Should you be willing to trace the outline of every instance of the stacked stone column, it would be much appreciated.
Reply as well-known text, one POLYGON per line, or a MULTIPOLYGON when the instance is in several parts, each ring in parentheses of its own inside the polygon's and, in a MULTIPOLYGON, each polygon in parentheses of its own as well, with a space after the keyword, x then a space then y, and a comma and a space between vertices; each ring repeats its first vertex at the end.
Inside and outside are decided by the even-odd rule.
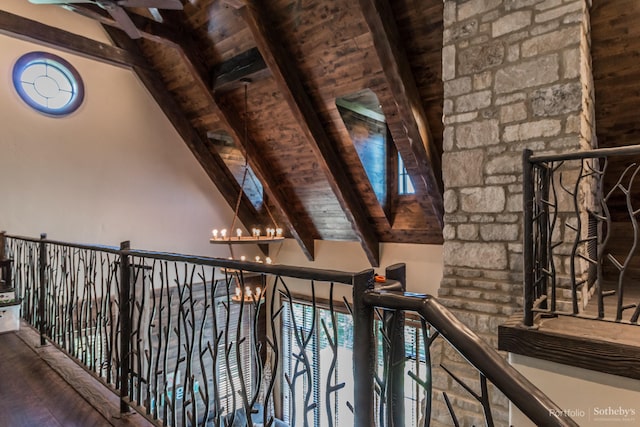
MULTIPOLYGON (((441 301, 478 334, 495 345, 497 341, 497 326, 522 308, 522 150, 529 147, 536 153, 578 150, 593 146, 593 97, 589 39, 588 0, 445 0, 443 62, 444 98, 444 141, 443 176, 445 187, 444 276, 439 294, 441 301)), ((447 375, 437 372, 436 388, 447 393, 462 425, 483 425, 481 410, 476 401, 447 375)), ((479 391, 477 372, 446 346, 440 355, 440 362, 479 391)), ((496 425, 508 425, 508 403, 501 394, 492 390, 496 425)), ((440 394, 436 392, 434 425, 452 425, 440 394)))

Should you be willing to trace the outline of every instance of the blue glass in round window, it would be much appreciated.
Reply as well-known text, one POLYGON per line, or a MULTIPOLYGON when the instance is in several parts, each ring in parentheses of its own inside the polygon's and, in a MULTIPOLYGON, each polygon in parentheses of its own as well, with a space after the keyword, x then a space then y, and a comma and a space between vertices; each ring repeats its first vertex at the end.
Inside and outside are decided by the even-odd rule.
POLYGON ((38 111, 49 115, 60 116, 69 114, 76 110, 82 103, 84 95, 84 87, 79 74, 75 68, 65 60, 53 54, 42 52, 32 52, 21 56, 13 67, 13 83, 20 97, 30 106, 38 111))

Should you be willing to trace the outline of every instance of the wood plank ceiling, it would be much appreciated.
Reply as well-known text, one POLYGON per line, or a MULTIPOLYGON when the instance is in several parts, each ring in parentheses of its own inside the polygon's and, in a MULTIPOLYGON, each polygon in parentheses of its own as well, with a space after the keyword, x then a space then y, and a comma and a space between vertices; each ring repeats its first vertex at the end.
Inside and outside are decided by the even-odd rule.
MULTIPOLYGON (((443 212, 441 171, 443 94, 441 76, 443 0, 312 0, 189 0, 182 11, 125 9, 143 36, 134 40, 125 35, 103 9, 78 2, 64 7, 101 22, 114 42, 110 56, 96 59, 110 61, 121 57, 139 76, 226 200, 234 209, 240 192, 238 173, 246 161, 264 189, 264 203, 255 205, 244 190, 237 216, 248 229, 274 221, 295 239, 309 259, 314 259, 314 239, 359 241, 372 266, 379 265, 379 242, 422 243, 442 243, 443 212), (337 99, 361 92, 366 88, 374 92, 386 119, 384 137, 393 142, 387 156, 394 160, 400 152, 416 191, 414 195, 396 195, 397 169, 394 162, 387 162, 388 189, 385 200, 378 200, 350 134, 336 103, 337 99), (232 141, 231 153, 220 149, 225 140, 232 141)), ((2 12, 0 16, 0 32, 42 42, 70 51, 104 52, 97 43, 2 12)))
MULTIPOLYGON (((591 11, 593 77, 595 89, 595 106, 596 132, 598 144, 600 148, 640 144, 640 65, 640 25, 640 2, 636 0, 619 0, 614 2, 605 0, 593 0, 591 11)), ((640 155, 633 158, 614 158, 610 159, 605 177, 605 190, 608 191, 615 186, 624 170, 633 163, 640 164, 640 155)), ((625 195, 618 190, 610 200, 609 204, 614 221, 629 221, 625 195)), ((637 184, 632 187, 631 199, 635 210, 640 205, 640 191, 637 184)), ((627 179, 632 174, 628 172, 627 179)))

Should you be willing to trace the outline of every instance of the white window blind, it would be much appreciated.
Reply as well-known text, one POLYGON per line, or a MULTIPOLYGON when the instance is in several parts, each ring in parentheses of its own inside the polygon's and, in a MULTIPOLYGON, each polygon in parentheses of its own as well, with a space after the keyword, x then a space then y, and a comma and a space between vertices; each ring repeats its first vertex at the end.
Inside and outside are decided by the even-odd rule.
POLYGON ((240 304, 234 302, 227 304, 226 297, 217 300, 217 334, 222 333, 223 337, 218 347, 217 369, 218 379, 218 392, 220 396, 220 401, 225 413, 229 413, 244 406, 241 395, 243 378, 248 398, 250 401, 253 391, 254 377, 253 362, 254 356, 252 341, 252 331, 254 309, 252 304, 244 304, 241 314, 240 309, 240 304), (227 324, 227 316, 229 316, 229 323, 227 324), (229 363, 227 365, 227 351, 229 363), (242 369, 242 377, 239 373, 242 369))
MULTIPOLYGON (((328 377, 331 371, 331 364, 334 358, 326 331, 327 329, 333 341, 333 320, 329 310, 312 306, 304 302, 285 303, 282 326, 283 360, 283 371, 294 383, 291 389, 283 376, 283 420, 291 425, 305 425, 304 420, 306 415, 310 425, 314 427, 327 427, 331 418, 333 426, 353 425, 353 415, 346 402, 353 403, 353 318, 347 313, 334 313, 337 332, 337 351, 336 364, 330 379, 331 385, 344 382, 345 386, 337 392, 326 395, 328 377), (294 375, 304 370, 303 353, 312 370, 309 375, 303 374, 294 380, 294 375), (310 392, 310 404, 316 403, 314 409, 305 414, 305 399, 310 392), (306 351, 302 352, 301 343, 305 338, 309 338, 306 351), (327 412, 327 406, 331 407, 331 413, 327 412), (322 320, 326 324, 326 330, 322 325, 322 320)), ((418 425, 421 416, 425 393, 424 389, 408 376, 409 370, 424 380, 427 372, 424 343, 420 321, 407 319, 405 326, 405 418, 408 425, 418 425)), ((378 345, 377 363, 379 375, 383 375, 382 345, 378 345)), ((376 322, 376 330, 380 329, 380 323, 376 322)), ((371 349, 360 349, 357 351, 374 351, 371 349)), ((379 344, 383 338, 378 332, 379 344)))

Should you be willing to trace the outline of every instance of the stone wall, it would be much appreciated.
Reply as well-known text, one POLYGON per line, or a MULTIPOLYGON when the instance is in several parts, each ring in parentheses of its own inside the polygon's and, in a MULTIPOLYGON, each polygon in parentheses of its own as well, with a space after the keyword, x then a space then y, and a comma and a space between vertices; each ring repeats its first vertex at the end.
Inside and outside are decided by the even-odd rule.
MULTIPOLYGON (((590 59, 588 0, 445 0, 443 62, 444 98, 444 139, 443 176, 445 187, 444 276, 439 294, 440 299, 479 335, 496 345, 498 325, 522 308, 522 152, 527 147, 536 152, 564 152, 593 146, 593 96, 590 59)), ((448 376, 435 379, 436 387, 447 393, 462 425, 484 425, 478 403, 448 376)), ((441 362, 478 391, 478 374, 451 350, 443 350, 440 355, 441 362)), ((496 425, 508 425, 508 401, 493 389, 492 397, 496 425)), ((441 401, 442 393, 437 393, 435 425, 451 425, 451 421, 441 401)))

